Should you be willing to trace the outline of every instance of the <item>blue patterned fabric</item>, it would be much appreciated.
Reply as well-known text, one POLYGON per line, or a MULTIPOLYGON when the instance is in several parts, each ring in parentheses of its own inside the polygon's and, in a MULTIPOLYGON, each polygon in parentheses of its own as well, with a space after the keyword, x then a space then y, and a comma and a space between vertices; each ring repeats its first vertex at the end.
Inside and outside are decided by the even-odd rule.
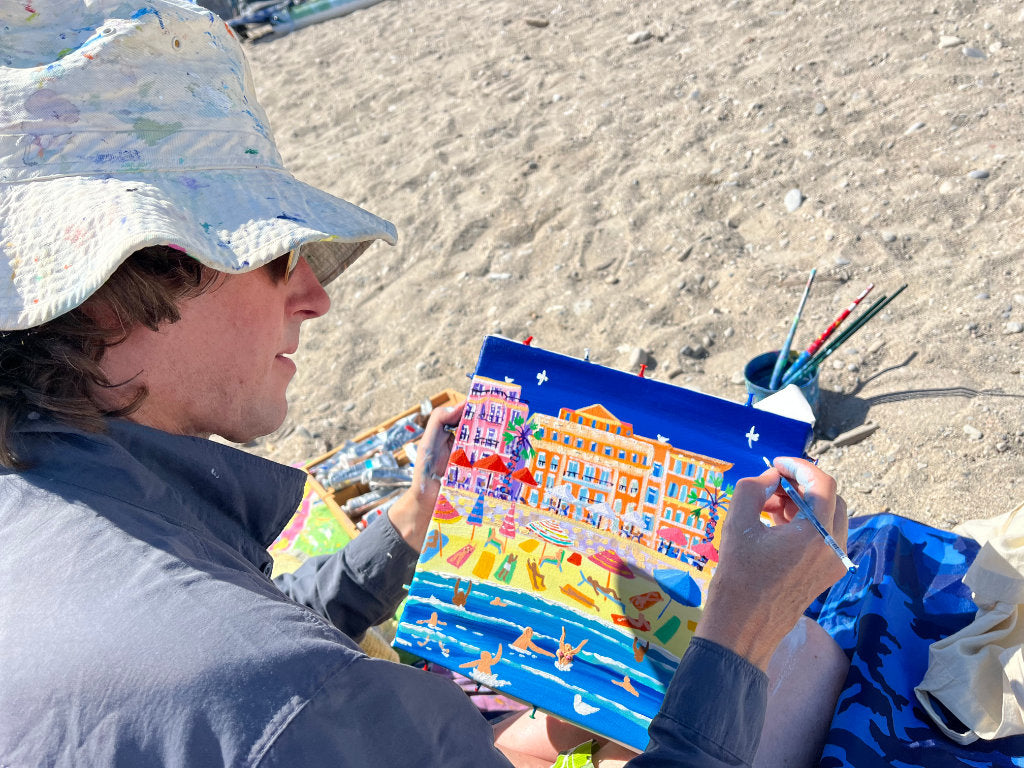
POLYGON ((926 766, 931 768, 1024 766, 1024 736, 963 746, 950 741, 934 728, 912 691, 926 673, 930 643, 958 631, 975 619, 976 607, 961 580, 980 549, 976 541, 891 514, 852 519, 848 550, 859 567, 816 601, 808 611, 851 657, 851 667, 837 706, 820 765, 824 767, 926 766))

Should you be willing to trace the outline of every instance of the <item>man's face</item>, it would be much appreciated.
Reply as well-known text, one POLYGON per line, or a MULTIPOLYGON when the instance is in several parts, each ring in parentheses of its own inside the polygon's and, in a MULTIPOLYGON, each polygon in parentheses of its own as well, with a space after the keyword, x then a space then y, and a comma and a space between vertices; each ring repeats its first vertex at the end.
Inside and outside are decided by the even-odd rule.
POLYGON ((325 314, 331 301, 304 259, 300 259, 289 279, 284 280, 284 257, 262 268, 242 274, 224 276, 207 293, 181 302, 179 322, 163 325, 157 333, 140 326, 133 330, 124 343, 106 349, 100 365, 112 383, 130 382, 113 392, 130 394, 135 385, 144 384, 149 391, 140 408, 127 418, 168 432, 205 437, 213 433, 239 443, 272 432, 282 424, 287 413, 286 389, 297 368, 287 356, 297 351, 301 322, 325 314))

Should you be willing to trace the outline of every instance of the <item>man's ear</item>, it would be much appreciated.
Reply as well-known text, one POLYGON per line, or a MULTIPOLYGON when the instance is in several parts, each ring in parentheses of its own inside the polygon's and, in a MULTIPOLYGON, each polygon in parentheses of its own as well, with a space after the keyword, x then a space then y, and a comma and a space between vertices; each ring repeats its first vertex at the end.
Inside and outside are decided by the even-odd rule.
POLYGON ((93 295, 77 308, 87 319, 93 323, 98 331, 109 340, 103 346, 111 346, 122 343, 128 338, 131 329, 127 327, 122 316, 117 310, 116 306, 104 299, 93 295))

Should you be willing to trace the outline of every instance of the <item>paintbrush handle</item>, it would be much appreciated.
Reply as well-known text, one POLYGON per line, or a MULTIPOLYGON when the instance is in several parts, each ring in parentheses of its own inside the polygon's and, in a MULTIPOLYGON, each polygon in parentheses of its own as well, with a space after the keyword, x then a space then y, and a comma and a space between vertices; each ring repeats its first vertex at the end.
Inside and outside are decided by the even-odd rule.
POLYGON ((843 310, 826 330, 808 347, 807 351, 808 355, 813 355, 818 349, 829 337, 836 329, 851 313, 873 288, 873 284, 870 284, 850 305, 843 310))
POLYGON ((849 572, 855 571, 857 566, 852 561, 844 550, 835 540, 820 521, 818 520, 809 504, 801 497, 796 489, 787 478, 781 476, 780 481, 781 486, 796 505, 800 511, 800 515, 810 521, 826 543, 840 559, 849 572))
MULTIPOLYGON (((849 572, 855 571, 857 566, 852 561, 844 550, 835 540, 815 515, 811 507, 786 477, 780 475, 780 485, 797 507, 799 511, 798 515, 809 520, 831 549, 835 552, 849 572)), ((769 470, 774 466, 766 457, 762 457, 769 470)))
POLYGON ((891 296, 884 296, 869 307, 867 311, 850 326, 847 330, 821 350, 808 362, 808 366, 815 366, 819 365, 851 336, 855 333, 882 310, 906 288, 908 284, 904 284, 891 296))
POLYGON ((816 268, 812 268, 796 313, 793 319, 786 338, 777 358, 769 384, 769 389, 773 390, 777 389, 784 369, 788 360, 792 342, 816 274, 816 268))

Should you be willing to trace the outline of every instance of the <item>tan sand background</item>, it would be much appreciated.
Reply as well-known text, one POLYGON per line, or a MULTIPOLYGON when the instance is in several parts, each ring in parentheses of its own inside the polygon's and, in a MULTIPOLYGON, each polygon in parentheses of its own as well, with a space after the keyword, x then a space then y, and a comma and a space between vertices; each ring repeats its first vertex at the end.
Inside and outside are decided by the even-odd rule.
POLYGON ((878 293, 910 288, 824 365, 822 415, 811 452, 837 479, 853 513, 894 512, 942 527, 1007 511, 1024 498, 1024 283, 1022 159, 1024 124, 1024 4, 1007 1, 923 3, 754 0, 723 2, 552 2, 388 0, 368 9, 247 48, 259 92, 287 163, 297 176, 395 221, 399 246, 376 245, 331 287, 333 313, 306 326, 286 425, 249 449, 285 462, 303 461, 443 388, 465 389, 483 336, 491 331, 551 349, 628 371, 646 353, 650 376, 737 401, 745 397, 740 373, 746 360, 781 344, 811 267, 819 271, 796 341, 802 349, 870 281, 878 293), (833 438, 868 422, 879 429, 853 446, 834 447, 833 438), (806 200, 792 213, 783 202, 792 188, 806 200))

